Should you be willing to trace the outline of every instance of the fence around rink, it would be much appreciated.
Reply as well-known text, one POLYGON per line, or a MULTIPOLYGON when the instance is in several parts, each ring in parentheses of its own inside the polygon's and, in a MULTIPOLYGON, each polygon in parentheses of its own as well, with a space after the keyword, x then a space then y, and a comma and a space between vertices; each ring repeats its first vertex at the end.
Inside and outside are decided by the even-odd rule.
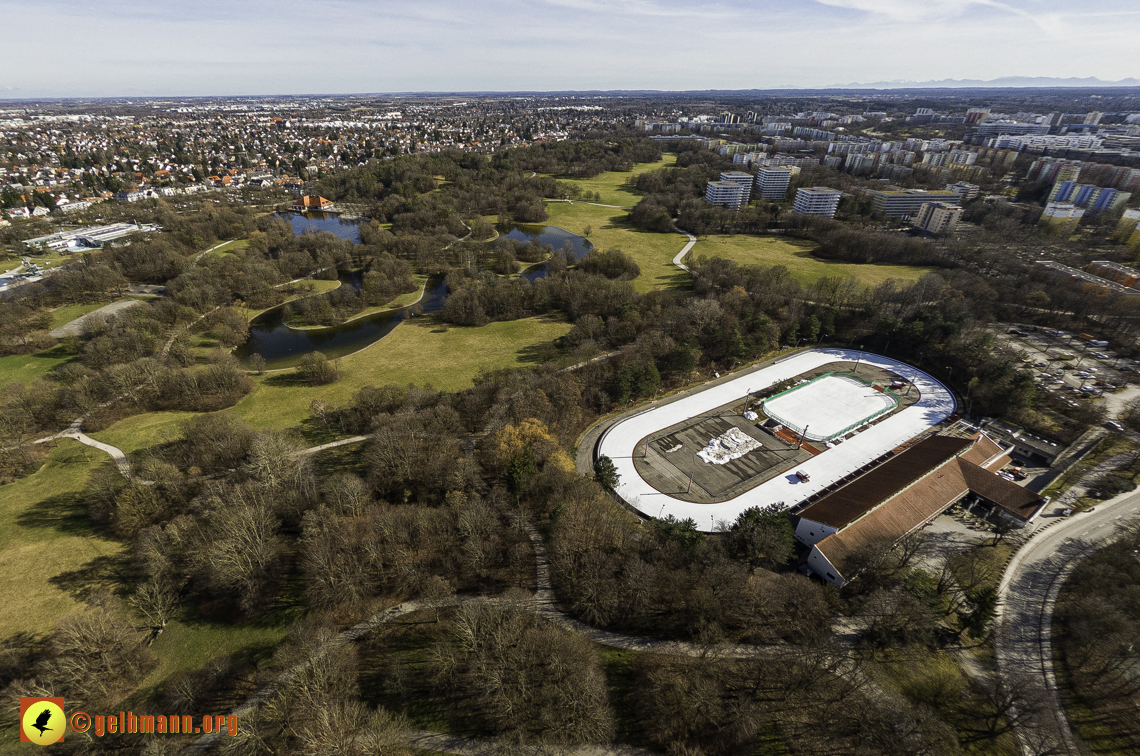
MULTIPOLYGON (((803 383, 793 386, 770 397, 765 398, 762 405, 767 415, 798 435, 803 434, 805 429, 767 412, 767 403, 782 396, 808 387, 814 383, 833 376, 858 382, 869 387, 874 387, 875 382, 858 375, 844 371, 831 371, 803 383)), ((881 416, 894 410, 899 406, 900 398, 894 391, 885 386, 881 386, 881 391, 892 399, 892 404, 840 430, 825 437, 808 434, 804 436, 805 440, 818 441, 828 441, 842 436, 862 426, 870 423, 881 416)))

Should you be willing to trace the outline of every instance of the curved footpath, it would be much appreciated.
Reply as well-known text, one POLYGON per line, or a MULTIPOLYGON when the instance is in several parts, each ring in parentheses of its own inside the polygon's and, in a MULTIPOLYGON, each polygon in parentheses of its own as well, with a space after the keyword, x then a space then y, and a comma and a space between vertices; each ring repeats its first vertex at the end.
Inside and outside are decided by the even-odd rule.
MULTIPOLYGON (((713 646, 677 641, 662 642, 643 637, 623 635, 592 627, 570 617, 557 607, 550 581, 548 556, 540 535, 532 525, 524 524, 534 549, 537 591, 529 603, 511 605, 533 611, 559 626, 582 634, 598 643, 618 648, 681 656, 725 658, 790 658, 806 650, 791 646, 721 645, 713 646)), ((251 713, 272 698, 281 688, 312 663, 350 642, 359 641, 383 625, 423 609, 451 607, 474 602, 493 604, 503 603, 498 598, 455 596, 449 598, 408 601, 378 612, 368 619, 344 631, 323 647, 313 659, 285 671, 231 712, 240 717, 251 713)), ((503 745, 496 742, 409 729, 404 736, 417 747, 465 756, 488 756, 503 753, 503 745)), ((894 697, 864 676, 844 650, 836 650, 828 665, 832 672, 850 677, 868 695, 880 701, 894 697)), ((651 752, 629 746, 601 744, 559 747, 556 752, 583 756, 648 756, 651 752)), ((202 754, 221 737, 220 731, 200 737, 186 748, 184 754, 202 754)), ((512 753, 550 753, 550 747, 512 747, 512 753)), ((913 722, 903 725, 913 732, 913 722)))
POLYGON ((1084 754, 1071 729, 1058 692, 1054 669, 1052 635, 1052 616, 1059 593, 1067 577, 1085 556, 1110 540, 1119 525, 1140 514, 1140 492, 1132 492, 1099 504, 1094 512, 1079 513, 1039 528, 1012 558, 998 587, 999 602, 995 649, 998 668, 1004 679, 1019 678, 1032 686, 1030 697, 1041 702, 1045 709, 1037 730, 1023 730, 1018 733, 1023 754, 1047 753, 1084 754), (1043 745, 1051 746, 1054 750, 1042 750, 1043 745))
POLYGON ((683 263, 684 258, 697 242, 697 238, 688 232, 677 227, 677 232, 685 235, 688 239, 688 241, 678 254, 673 259, 671 263, 683 271, 689 272, 689 267, 683 263))
POLYGON ((826 348, 806 350, 764 366, 741 371, 733 379, 687 394, 682 398, 635 413, 614 424, 601 434, 595 454, 609 456, 621 477, 615 493, 644 514, 656 517, 670 515, 681 520, 692 518, 701 530, 711 531, 716 521, 732 522, 749 507, 779 504, 790 508, 946 419, 954 412, 956 404, 952 393, 936 379, 910 365, 893 359, 856 350, 826 348), (854 362, 858 361, 896 373, 914 384, 921 396, 918 402, 857 433, 854 437, 809 459, 796 468, 810 475, 810 481, 798 481, 791 475, 772 478, 728 501, 708 504, 688 502, 655 489, 640 476, 633 461, 643 440, 653 433, 738 400, 783 381, 834 362, 854 362))

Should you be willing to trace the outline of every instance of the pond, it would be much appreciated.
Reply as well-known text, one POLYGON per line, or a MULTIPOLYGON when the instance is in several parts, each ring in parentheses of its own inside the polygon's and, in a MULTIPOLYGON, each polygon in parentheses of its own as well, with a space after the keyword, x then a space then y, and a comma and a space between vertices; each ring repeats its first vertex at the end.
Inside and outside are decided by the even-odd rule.
MULTIPOLYGON (((305 354, 318 351, 331 359, 356 352, 383 338, 407 317, 407 308, 369 315, 340 325, 323 328, 297 329, 286 326, 284 322, 287 306, 279 306, 256 317, 251 323, 249 340, 235 350, 235 356, 244 363, 255 353, 262 356, 270 369, 296 367, 305 354)), ((569 241, 576 261, 588 254, 594 247, 586 239, 554 226, 517 224, 504 236, 523 242, 535 241, 552 246, 556 251, 569 241)), ((359 224, 326 213, 285 213, 278 216, 288 219, 297 235, 309 228, 330 232, 360 244, 359 224)), ((438 312, 447 300, 447 289, 442 277, 429 279, 421 303, 424 315, 438 312)), ((532 282, 547 275, 547 263, 541 263, 526 271, 520 276, 532 282)), ((361 275, 358 271, 340 274, 342 284, 360 287, 361 275)))
POLYGON ((320 212, 302 213, 278 213, 277 216, 286 220, 291 223, 295 235, 299 235, 307 229, 330 232, 339 237, 357 243, 361 242, 359 224, 354 221, 341 220, 340 215, 320 212))
MULTIPOLYGON (((304 355, 318 350, 331 359, 356 352, 384 337, 407 317, 408 308, 373 314, 337 326, 300 329, 290 328, 283 323, 287 307, 280 306, 258 316, 251 324, 249 340, 235 350, 235 356, 245 363, 254 352, 265 358, 268 368, 274 369, 297 366, 304 355)), ((447 296, 446 285, 441 277, 429 280, 421 302, 424 314, 436 313, 442 308, 447 296)))
MULTIPOLYGON (((533 241, 549 245, 557 250, 569 242, 572 248, 574 261, 578 261, 592 251, 593 245, 583 237, 554 226, 519 224, 514 224, 509 232, 503 234, 508 238, 525 243, 533 241)), ((541 263, 524 271, 520 276, 532 282, 547 275, 547 263, 541 263)))

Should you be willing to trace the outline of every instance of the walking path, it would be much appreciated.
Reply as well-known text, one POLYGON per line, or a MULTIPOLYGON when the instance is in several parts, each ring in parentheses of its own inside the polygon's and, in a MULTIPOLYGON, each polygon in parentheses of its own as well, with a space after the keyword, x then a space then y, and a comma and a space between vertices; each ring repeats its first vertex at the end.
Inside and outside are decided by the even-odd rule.
POLYGON ((672 264, 684 271, 689 272, 690 268, 683 263, 685 257, 697 242, 697 238, 688 232, 681 229, 677 228, 677 232, 685 235, 689 241, 673 259, 672 264))
POLYGON ((137 305, 142 304, 142 300, 126 299, 106 305, 96 310, 81 316, 50 331, 48 335, 53 338, 62 338, 68 336, 79 336, 83 331, 83 326, 88 319, 100 315, 110 315, 137 305))

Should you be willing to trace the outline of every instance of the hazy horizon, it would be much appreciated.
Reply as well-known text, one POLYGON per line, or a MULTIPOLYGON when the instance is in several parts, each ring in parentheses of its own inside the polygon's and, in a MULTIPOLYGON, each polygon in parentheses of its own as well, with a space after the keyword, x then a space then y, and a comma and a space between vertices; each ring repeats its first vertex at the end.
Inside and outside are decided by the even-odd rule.
POLYGON ((1140 24, 1140 11, 1123 0, 1107 0, 1090 13, 1058 0, 797 0, 779 5, 732 0, 695 4, 672 0, 504 0, 490 9, 448 0, 427 5, 398 0, 378 4, 349 0, 228 3, 175 1, 158 6, 133 0, 102 6, 68 1, 31 4, 0 0, 9 28, 23 32, 7 40, 10 65, 0 88, 0 98, 250 96, 307 94, 531 92, 556 91, 814 89, 888 83, 895 87, 949 79, 985 81, 1007 77, 1094 77, 1109 83, 1138 76, 1132 52, 1140 24))

